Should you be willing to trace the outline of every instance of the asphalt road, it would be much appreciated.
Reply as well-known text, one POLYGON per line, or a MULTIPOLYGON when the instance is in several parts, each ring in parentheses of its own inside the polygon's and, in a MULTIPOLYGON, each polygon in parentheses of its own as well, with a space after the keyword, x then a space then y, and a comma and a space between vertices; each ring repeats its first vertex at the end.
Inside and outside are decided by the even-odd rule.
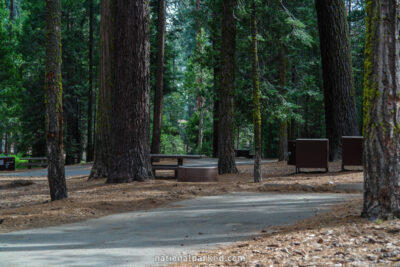
POLYGON ((168 262, 157 262, 157 260, 167 260, 166 255, 174 256, 185 255, 240 240, 248 239, 273 225, 289 224, 311 216, 346 198, 350 198, 357 195, 325 194, 283 194, 261 193, 235 193, 217 196, 204 197, 178 202, 171 207, 113 215, 72 224, 0 234, 0 266, 148 266, 160 264, 168 264, 168 262))
MULTIPOLYGON (((0 172, 0 176, 15 177, 47 177, 47 169, 32 169, 24 171, 10 172, 0 172)), ((91 165, 75 165, 73 166, 66 166, 65 168, 66 176, 85 176, 90 174, 91 165)), ((193 160, 185 160, 184 166, 197 166, 210 167, 218 165, 218 160, 213 158, 203 158, 205 159, 193 160)), ((253 164, 253 159, 237 158, 235 163, 238 165, 242 165, 253 164)), ((273 162, 277 160, 263 160, 262 163, 273 162)))

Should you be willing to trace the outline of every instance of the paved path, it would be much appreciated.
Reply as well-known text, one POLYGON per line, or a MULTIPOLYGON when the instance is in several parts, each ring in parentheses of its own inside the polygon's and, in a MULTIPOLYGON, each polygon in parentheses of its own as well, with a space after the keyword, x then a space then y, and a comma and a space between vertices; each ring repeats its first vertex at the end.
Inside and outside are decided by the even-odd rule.
MULTIPOLYGON (((47 177, 47 169, 32 169, 30 170, 14 172, 0 172, 0 176, 15 177, 47 177)), ((85 176, 90 174, 91 165, 75 165, 73 166, 66 166, 65 168, 66 176, 85 176)), ((210 158, 203 158, 205 159, 193 160, 185 160, 185 166, 200 166, 209 167, 218 165, 218 159, 210 158)), ((239 158, 235 160, 237 165, 244 165, 253 164, 253 159, 239 158)), ((266 163, 270 162, 274 162, 277 160, 264 160, 261 162, 266 163)))
POLYGON ((144 266, 155 265, 155 257, 163 255, 180 255, 180 253, 192 253, 204 249, 213 248, 219 245, 239 240, 248 239, 273 225, 288 224, 310 216, 319 211, 324 210, 331 204, 357 195, 323 194, 289 194, 236 193, 219 196, 205 197, 178 202, 170 208, 164 208, 113 215, 77 223, 46 228, 29 230, 0 234, 0 266, 144 266))

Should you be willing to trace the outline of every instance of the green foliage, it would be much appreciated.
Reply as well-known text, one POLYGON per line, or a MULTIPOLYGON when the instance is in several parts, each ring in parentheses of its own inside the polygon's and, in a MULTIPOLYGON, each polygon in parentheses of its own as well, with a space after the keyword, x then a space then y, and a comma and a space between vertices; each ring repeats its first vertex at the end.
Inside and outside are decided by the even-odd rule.
MULTIPOLYGON (((289 138, 304 137, 321 137, 325 136, 324 107, 317 18, 313 1, 305 0, 293 1, 257 0, 258 49, 260 80, 260 95, 263 146, 269 156, 277 156, 280 122, 287 122, 295 131, 290 131, 289 138), (286 57, 285 86, 281 86, 279 81, 282 49, 286 57)), ((213 121, 214 103, 218 96, 219 77, 214 77, 214 70, 219 67, 220 16, 222 7, 221 0, 202 0, 200 9, 196 11, 196 1, 192 0, 167 1, 167 24, 165 60, 163 118, 161 148, 162 153, 191 153, 212 154, 213 121), (199 97, 205 99, 201 109, 203 113, 203 146, 197 149, 200 110, 197 106, 199 97)), ((44 101, 43 92, 45 47, 44 43, 45 15, 45 0, 16 1, 16 19, 11 23, 5 0, 0 1, 0 140, 7 134, 11 143, 16 143, 19 152, 40 156, 46 154, 44 127, 44 101), (9 33, 11 24, 13 34, 9 33)), ((62 38, 63 61, 62 70, 64 93, 63 97, 65 150, 69 157, 81 157, 86 143, 88 96, 88 50, 89 46, 88 1, 62 0, 62 38)), ((235 16, 237 20, 236 76, 235 93, 235 133, 239 148, 253 147, 253 114, 251 64, 250 1, 239 0, 235 16)), ((355 82, 355 93, 361 122, 364 66, 365 14, 365 0, 353 0, 350 16, 353 69, 355 82)), ((150 0, 151 45, 150 76, 152 92, 155 86, 157 18, 157 0, 150 0)), ((94 36, 94 90, 96 95, 99 81, 100 0, 94 0, 95 11, 94 36)))

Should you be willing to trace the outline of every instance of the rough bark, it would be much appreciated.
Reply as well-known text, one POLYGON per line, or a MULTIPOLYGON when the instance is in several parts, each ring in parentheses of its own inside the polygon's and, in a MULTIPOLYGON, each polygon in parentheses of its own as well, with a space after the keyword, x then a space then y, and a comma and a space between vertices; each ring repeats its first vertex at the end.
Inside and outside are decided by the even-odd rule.
POLYGON ((94 5, 93 0, 89 0, 89 77, 88 100, 88 112, 87 139, 86 157, 86 161, 89 162, 93 161, 93 156, 94 158, 93 151, 93 36, 94 32, 93 28, 94 12, 94 5))
POLYGON ((254 182, 262 182, 261 160, 262 152, 261 129, 261 121, 260 98, 259 71, 258 66, 258 58, 257 35, 256 8, 255 0, 253 0, 252 4, 251 25, 252 45, 251 49, 252 59, 252 71, 253 93, 253 112, 254 134, 254 153, 255 151, 254 160, 254 182))
POLYGON ((398 35, 400 28, 400 3, 395 0, 368 0, 367 5, 367 29, 366 34, 364 88, 364 126, 363 130, 364 140, 364 202, 362 216, 372 219, 389 219, 395 217, 400 218, 400 77, 400 58, 399 54, 400 46, 398 35))
POLYGON ((223 0, 223 6, 221 32, 221 66, 219 104, 219 142, 218 151, 219 155, 218 166, 218 170, 220 174, 231 173, 238 173, 235 163, 234 142, 234 125, 233 121, 235 78, 235 60, 236 38, 236 21, 234 17, 234 10, 237 4, 237 0, 223 0))
POLYGON ((357 120, 357 115, 353 82, 352 68, 350 51, 349 32, 344 0, 316 0, 316 8, 318 16, 318 20, 320 40, 320 45, 323 73, 325 108, 326 133, 329 140, 329 156, 330 160, 336 160, 341 158, 342 136, 352 136, 359 135, 357 120))
POLYGON ((101 4, 100 47, 100 82, 98 98, 98 106, 96 114, 96 122, 94 163, 88 180, 108 177, 109 170, 109 165, 108 165, 110 149, 110 141, 111 127, 110 123, 111 113, 111 92, 113 88, 114 67, 114 62, 113 53, 114 49, 113 45, 114 39, 114 29, 113 18, 115 5, 112 4, 114 0, 102 0, 101 4))
POLYGON ((156 78, 156 85, 154 99, 154 106, 153 127, 151 153, 156 154, 160 153, 161 136, 162 122, 162 117, 163 95, 163 82, 164 68, 165 46, 166 17, 166 0, 159 0, 158 12, 157 41, 157 55, 156 78))
POLYGON ((112 101, 111 140, 110 166, 107 183, 118 183, 136 181, 144 181, 153 177, 150 158, 149 95, 149 5, 147 0, 138 1, 124 0, 114 0, 115 10, 114 20, 115 24, 115 36, 113 44, 115 48, 112 55, 114 59, 112 101))
MULTIPOLYGON (((279 149, 279 161, 283 161, 288 159, 288 122, 285 118, 280 122, 279 149)), ((280 52, 279 61, 279 80, 280 92, 282 96, 282 99, 286 97, 287 75, 287 61, 285 49, 282 45, 282 47, 280 52)))
POLYGON ((60 0, 46 0, 46 53, 45 64, 46 68, 45 79, 45 92, 46 114, 46 136, 47 146, 48 168, 48 179, 50 190, 51 201, 67 198, 67 190, 65 176, 63 152, 63 127, 62 104, 62 89, 61 66, 61 7, 60 0))

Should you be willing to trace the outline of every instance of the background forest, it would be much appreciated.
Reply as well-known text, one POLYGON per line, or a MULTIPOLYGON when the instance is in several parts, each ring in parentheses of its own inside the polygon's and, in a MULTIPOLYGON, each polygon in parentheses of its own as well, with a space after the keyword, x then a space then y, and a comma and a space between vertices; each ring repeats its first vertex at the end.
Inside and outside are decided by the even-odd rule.
MULTIPOLYGON (((314 1, 304 0, 292 1, 260 0, 257 7, 258 41, 258 51, 260 78, 263 157, 279 157, 279 140, 282 135, 287 135, 289 140, 299 137, 310 138, 325 137, 324 99, 317 16, 314 1)), ((163 113, 162 118, 161 153, 191 153, 213 155, 214 123, 217 99, 220 43, 221 13, 219 0, 167 0, 163 113)), ((0 153, 28 154, 41 157, 46 154, 44 98, 45 20, 45 0, 0 0, 0 153)), ((64 145, 67 164, 93 160, 93 152, 97 97, 99 84, 100 0, 62 0, 62 77, 63 89, 64 145)), ((253 114, 251 44, 251 1, 239 0, 235 15, 237 21, 235 99, 235 148, 253 148, 253 114)), ((346 0, 350 32, 352 63, 359 125, 361 125, 365 27, 365 4, 363 0, 346 0)), ((151 27, 151 74, 152 106, 156 81, 156 69, 158 0, 150 0, 151 27)))

